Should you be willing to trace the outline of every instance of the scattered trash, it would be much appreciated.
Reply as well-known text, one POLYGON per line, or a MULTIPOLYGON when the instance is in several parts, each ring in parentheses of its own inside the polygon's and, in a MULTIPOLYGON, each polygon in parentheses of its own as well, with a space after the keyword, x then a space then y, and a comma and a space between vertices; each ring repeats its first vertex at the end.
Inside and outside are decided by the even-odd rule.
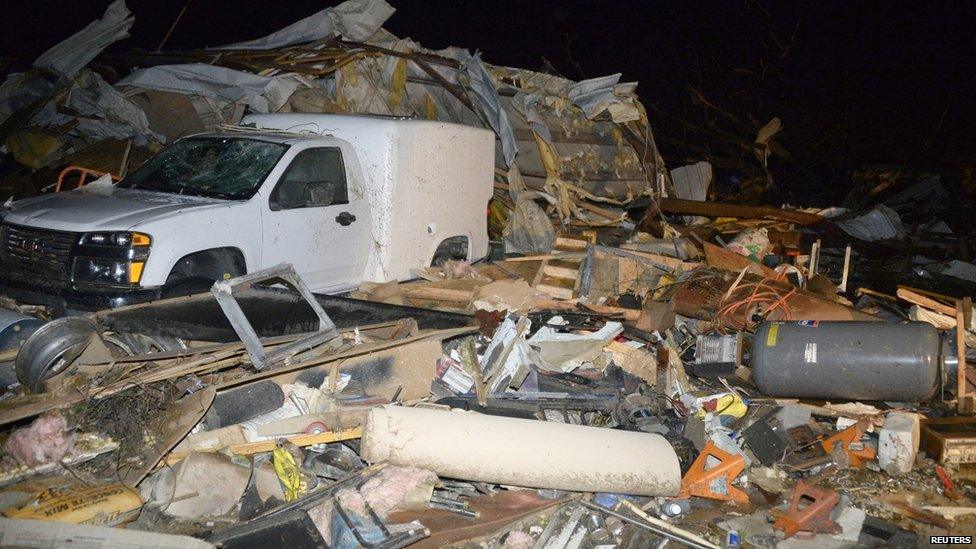
POLYGON ((112 44, 124 38, 135 20, 120 0, 95 22, 35 60, 35 70, 8 75, 0 94, 7 186, 17 195, 0 209, 0 510, 0 545, 214 547, 297 546, 360 547, 663 547, 914 546, 926 536, 972 533, 976 512, 976 395, 969 359, 976 355, 974 236, 942 207, 958 189, 936 176, 892 173, 888 168, 851 173, 851 193, 828 209, 760 204, 748 187, 771 182, 765 160, 785 153, 775 139, 785 123, 776 118, 723 135, 749 150, 745 160, 713 156, 668 171, 658 151, 635 85, 616 74, 576 82, 551 74, 485 64, 479 55, 456 48, 433 51, 381 28, 395 10, 383 0, 347 0, 262 38, 206 50, 120 53, 112 44), (129 168, 197 162, 225 191, 172 181, 178 192, 129 168), (123 231, 78 222, 82 201, 125 218, 123 231), (236 223, 260 214, 220 215, 257 201, 296 223, 236 223), (199 138, 239 143, 232 159, 197 148, 199 138), (75 304, 78 276, 99 289, 75 304), (748 183, 729 176, 730 165, 754 171, 748 183), (323 156, 295 165, 311 142, 323 156), (259 247, 240 247, 223 237, 252 238, 259 247), (247 196, 237 194, 242 177, 254 180, 247 196), (148 225, 155 211, 170 224, 148 225))

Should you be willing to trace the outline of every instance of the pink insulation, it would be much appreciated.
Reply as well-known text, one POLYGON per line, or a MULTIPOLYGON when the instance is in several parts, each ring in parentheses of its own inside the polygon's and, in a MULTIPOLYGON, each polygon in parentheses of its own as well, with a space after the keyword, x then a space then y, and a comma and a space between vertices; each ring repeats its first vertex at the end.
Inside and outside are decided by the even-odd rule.
POLYGON ((443 263, 442 268, 445 278, 451 279, 477 277, 478 275, 469 262, 461 260, 448 260, 443 263))
POLYGON ((4 445, 5 460, 13 460, 18 464, 29 467, 34 467, 58 461, 73 447, 75 436, 69 433, 67 422, 60 414, 55 413, 39 417, 28 427, 16 430, 7 440, 4 445))
POLYGON ((532 549, 535 544, 535 539, 529 534, 520 530, 516 530, 509 533, 505 539, 503 547, 505 549, 532 549))
POLYGON ((437 476, 430 471, 413 467, 390 466, 382 470, 375 476, 366 481, 359 490, 348 489, 339 491, 337 497, 347 510, 356 514, 365 515, 365 508, 362 504, 364 498, 380 517, 385 517, 394 509, 416 508, 425 506, 431 495, 434 486, 438 481, 437 476))

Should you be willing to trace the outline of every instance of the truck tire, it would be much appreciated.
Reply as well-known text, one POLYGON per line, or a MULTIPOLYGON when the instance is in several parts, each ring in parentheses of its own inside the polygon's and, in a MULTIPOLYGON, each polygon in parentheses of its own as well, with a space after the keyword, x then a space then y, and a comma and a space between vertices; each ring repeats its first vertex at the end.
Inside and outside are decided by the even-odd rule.
POLYGON ((224 280, 246 274, 246 267, 243 255, 238 249, 229 247, 206 250, 187 255, 177 261, 167 278, 162 294, 162 298, 169 298, 208 292, 216 280, 224 280))
POLYGON ((446 239, 440 243, 438 247, 435 251, 430 266, 437 267, 443 266, 446 261, 453 260, 466 260, 468 257, 468 241, 467 237, 461 236, 446 239))

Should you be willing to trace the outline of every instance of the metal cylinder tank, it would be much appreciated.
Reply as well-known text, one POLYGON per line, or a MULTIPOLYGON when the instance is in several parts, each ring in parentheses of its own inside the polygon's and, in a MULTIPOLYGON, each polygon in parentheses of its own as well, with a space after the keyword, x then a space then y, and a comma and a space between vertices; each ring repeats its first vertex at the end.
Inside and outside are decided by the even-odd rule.
POLYGON ((764 322, 756 330, 750 355, 754 382, 761 392, 768 396, 916 402, 927 400, 935 394, 939 381, 941 339, 933 326, 923 322, 896 323, 857 321, 799 321, 795 322, 764 322))
POLYGON ((45 321, 17 312, 4 309, 0 309, 0 350, 6 350, 20 347, 45 321))

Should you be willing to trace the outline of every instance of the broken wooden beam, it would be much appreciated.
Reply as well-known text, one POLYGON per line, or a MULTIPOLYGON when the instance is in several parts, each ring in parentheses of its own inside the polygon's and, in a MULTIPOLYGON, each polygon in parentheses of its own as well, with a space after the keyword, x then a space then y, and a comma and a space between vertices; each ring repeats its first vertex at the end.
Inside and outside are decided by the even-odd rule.
POLYGON ((810 227, 822 225, 827 219, 817 214, 786 210, 768 206, 751 206, 713 202, 697 201, 666 197, 658 199, 658 206, 662 212, 687 215, 699 215, 711 217, 730 217, 754 219, 764 219, 791 222, 810 227))

